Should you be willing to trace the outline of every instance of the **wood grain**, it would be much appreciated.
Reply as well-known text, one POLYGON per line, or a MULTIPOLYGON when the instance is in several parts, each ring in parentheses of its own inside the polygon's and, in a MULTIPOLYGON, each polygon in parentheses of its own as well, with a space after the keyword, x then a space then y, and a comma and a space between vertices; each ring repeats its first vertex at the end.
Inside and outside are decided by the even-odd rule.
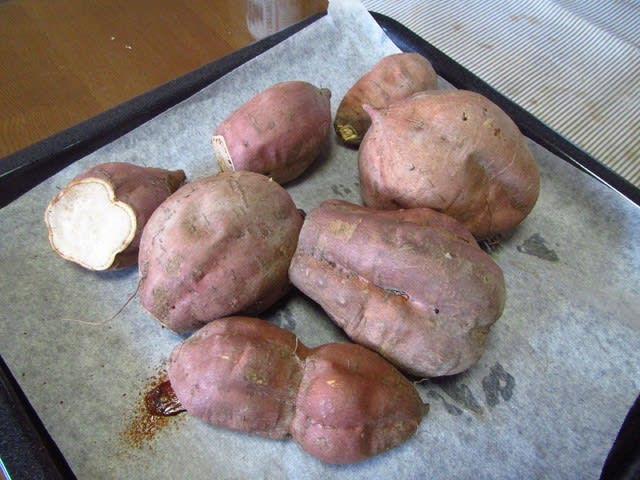
MULTIPOLYGON (((289 19, 296 21, 326 9, 327 0, 184 0, 69 0, 52 2, 45 0, 11 0, 0 4, 0 158, 25 147, 249 44, 255 40, 248 28, 249 15, 255 25, 255 17, 268 13, 267 7, 275 7, 289 19)), ((277 24, 275 29, 287 26, 277 24)))

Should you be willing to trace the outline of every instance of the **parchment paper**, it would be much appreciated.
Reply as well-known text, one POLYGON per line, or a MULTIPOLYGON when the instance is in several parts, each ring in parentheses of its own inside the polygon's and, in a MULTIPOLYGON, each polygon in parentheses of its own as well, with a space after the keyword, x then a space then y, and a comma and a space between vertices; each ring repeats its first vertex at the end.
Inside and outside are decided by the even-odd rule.
MULTIPOLYGON (((97 163, 116 160, 185 170, 190 180, 217 171, 210 144, 211 132, 234 108, 277 81, 302 79, 332 90, 333 113, 346 90, 381 57, 397 50, 357 1, 331 1, 329 15, 175 107, 69 167, 0 211, 0 351, 78 478, 299 479, 444 478, 597 478, 623 419, 640 389, 640 247, 640 211, 630 202, 532 143, 542 174, 542 189, 538 205, 524 222, 491 253, 505 273, 508 296, 504 314, 493 328, 485 355, 470 371, 453 377, 422 382, 416 388, 432 408, 412 440, 383 455, 357 465, 339 467, 320 463, 291 441, 273 441, 208 426, 184 414, 141 444, 132 446, 123 439, 149 378, 155 376, 181 337, 166 330, 141 307, 136 296, 116 318, 110 319, 134 292, 138 279, 135 267, 118 273, 91 273, 61 259, 49 247, 42 214, 49 199, 75 175, 97 163)), ((328 198, 341 198, 360 203, 355 151, 336 144, 335 137, 328 155, 287 188, 300 208, 309 210, 328 198)), ((317 306, 295 293, 265 317, 294 332, 310 347, 345 338, 317 306)))

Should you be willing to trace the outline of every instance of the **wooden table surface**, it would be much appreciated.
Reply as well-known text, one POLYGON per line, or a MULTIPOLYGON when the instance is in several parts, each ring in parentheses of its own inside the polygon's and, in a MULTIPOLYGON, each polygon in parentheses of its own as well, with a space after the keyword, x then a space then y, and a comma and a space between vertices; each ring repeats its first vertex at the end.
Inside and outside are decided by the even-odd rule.
POLYGON ((53 2, 49 0, 0 0, 0 160, 7 155, 100 113, 112 107, 249 44, 264 35, 326 9, 328 0, 66 0, 53 2))

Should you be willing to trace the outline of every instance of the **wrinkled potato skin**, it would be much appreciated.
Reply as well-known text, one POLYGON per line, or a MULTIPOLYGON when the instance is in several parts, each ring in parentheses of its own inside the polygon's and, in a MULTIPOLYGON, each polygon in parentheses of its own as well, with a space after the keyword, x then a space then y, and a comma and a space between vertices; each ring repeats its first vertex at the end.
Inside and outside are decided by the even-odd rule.
POLYGON ((154 211, 166 198, 177 190, 184 182, 186 178, 183 170, 172 171, 160 168, 146 167, 124 162, 108 162, 94 166, 76 177, 52 199, 52 203, 65 194, 66 190, 75 184, 90 179, 97 179, 105 182, 113 188, 115 199, 130 206, 135 213, 136 219, 136 232, 128 247, 116 255, 112 264, 108 269, 113 270, 122 269, 135 264, 138 259, 138 251, 141 235, 144 227, 154 211))
MULTIPOLYGON (((330 100, 331 92, 325 88, 318 88, 311 83, 300 81, 289 81, 276 84, 259 93, 237 109, 219 125, 214 134, 224 137, 235 171, 251 171, 263 174, 272 178, 279 183, 286 183, 300 176, 319 156, 328 139, 331 122, 330 100)), ((218 164, 222 170, 229 170, 231 166, 219 160, 218 164)))
POLYGON ((168 361, 168 377, 176 396, 187 412, 213 425, 276 439, 291 438, 309 453, 325 462, 338 464, 355 463, 388 450, 409 439, 416 431, 428 408, 421 400, 413 384, 381 356, 361 346, 349 343, 332 343, 310 349, 303 345, 294 334, 259 318, 232 316, 209 323, 173 349, 168 361))
POLYGON ((360 78, 349 90, 343 98, 338 108, 334 122, 334 129, 346 144, 359 145, 371 123, 370 116, 363 110, 363 105, 367 104, 379 108, 385 107, 418 92, 437 88, 437 75, 430 62, 420 54, 413 52, 405 52, 389 55, 383 58, 367 73, 360 78))
POLYGON ((420 92, 385 109, 368 109, 373 123, 359 149, 359 167, 362 198, 367 206, 385 209, 427 207, 447 214, 457 219, 479 240, 509 231, 519 224, 532 210, 538 198, 540 183, 538 168, 523 136, 513 121, 497 106, 480 94, 461 90, 420 92))
POLYGON ((210 424, 270 438, 281 439, 289 437, 289 426, 294 414, 298 386, 302 377, 303 361, 307 353, 306 347, 298 342, 295 335, 268 322, 247 317, 227 317, 207 324, 173 350, 168 361, 168 375, 173 389, 182 406, 191 414, 210 424))
POLYGON ((159 207, 148 222, 141 239, 139 264, 140 272, 140 298, 143 306, 168 328, 179 333, 191 331, 214 319, 238 313, 259 313, 280 299, 291 287, 286 273, 295 248, 303 218, 287 191, 277 183, 262 175, 250 172, 223 172, 207 177, 201 178, 182 187, 159 207))
POLYGON ((304 374, 300 384, 295 415, 291 425, 292 436, 307 452, 327 463, 340 464, 356 463, 384 452, 402 443, 415 434, 423 416, 427 410, 414 387, 398 370, 376 353, 359 345, 343 343, 333 343, 320 346, 310 351, 305 362, 304 374))
POLYGON ((429 209, 375 210, 337 200, 328 200, 306 216, 289 272, 290 280, 301 291, 319 304, 329 316, 354 341, 378 352, 403 371, 421 377, 434 377, 459 373, 473 365, 482 356, 490 326, 501 316, 505 301, 505 286, 502 270, 478 245, 472 235, 452 218, 429 209))

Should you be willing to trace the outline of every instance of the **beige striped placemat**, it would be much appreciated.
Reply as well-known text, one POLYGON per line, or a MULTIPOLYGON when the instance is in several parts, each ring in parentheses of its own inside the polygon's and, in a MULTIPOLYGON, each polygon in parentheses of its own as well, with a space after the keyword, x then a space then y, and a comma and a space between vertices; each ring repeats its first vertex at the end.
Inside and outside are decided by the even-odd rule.
POLYGON ((636 186, 640 187, 640 2, 623 1, 535 0, 525 1, 507 0, 457 1, 445 0, 399 0, 395 1, 363 0, 363 5, 369 10, 386 15, 398 21, 459 63, 507 97, 536 116, 554 130, 636 186))

